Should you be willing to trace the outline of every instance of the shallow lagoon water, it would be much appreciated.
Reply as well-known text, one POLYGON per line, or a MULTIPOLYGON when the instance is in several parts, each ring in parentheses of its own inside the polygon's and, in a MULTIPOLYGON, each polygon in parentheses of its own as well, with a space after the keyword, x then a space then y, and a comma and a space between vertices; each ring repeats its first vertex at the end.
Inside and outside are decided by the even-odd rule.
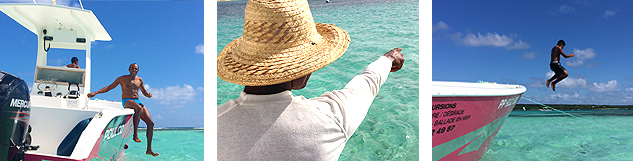
POLYGON ((513 111, 502 126, 485 155, 480 160, 485 161, 536 160, 619 160, 633 160, 633 125, 633 110, 588 110, 584 111, 565 111, 580 118, 576 118, 556 111, 513 111))
MULTIPOLYGON (((343 88, 353 77, 361 73, 367 65, 386 52, 396 47, 401 47, 406 60, 403 69, 395 73, 391 73, 373 103, 364 121, 348 142, 339 160, 418 160, 419 137, 418 133, 419 89, 418 76, 419 66, 418 1, 412 0, 330 0, 330 4, 319 0, 308 0, 315 22, 333 24, 345 30, 350 34, 351 42, 345 54, 333 63, 313 73, 305 89, 292 91, 294 96, 302 95, 308 98, 316 97, 325 92, 343 88)), ((242 35, 245 1, 227 1, 218 3, 217 54, 232 40, 242 35)), ((228 100, 237 98, 244 87, 226 82, 217 77, 217 105, 222 104, 228 100)))
POLYGON ((194 161, 200 161, 204 160, 204 130, 200 129, 182 128, 180 129, 155 129, 152 144, 153 151, 159 153, 160 155, 156 157, 145 154, 147 142, 145 137, 146 133, 146 129, 139 129, 138 132, 139 138, 143 141, 140 143, 136 143, 130 139, 129 146, 121 160, 124 161, 194 161))

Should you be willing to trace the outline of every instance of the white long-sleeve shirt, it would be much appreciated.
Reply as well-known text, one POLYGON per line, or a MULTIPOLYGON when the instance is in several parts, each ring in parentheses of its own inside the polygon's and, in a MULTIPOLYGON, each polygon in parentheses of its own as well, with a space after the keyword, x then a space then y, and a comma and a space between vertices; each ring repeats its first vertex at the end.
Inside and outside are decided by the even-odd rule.
POLYGON ((347 141, 359 126, 365 117, 370 106, 381 86, 386 80, 390 70, 392 62, 389 58, 383 56, 369 65, 362 74, 355 76, 343 89, 324 93, 319 97, 308 99, 302 96, 293 96, 289 90, 280 93, 268 95, 253 95, 242 92, 238 99, 231 100, 222 105, 218 106, 218 141, 217 150, 219 160, 337 160, 347 141))

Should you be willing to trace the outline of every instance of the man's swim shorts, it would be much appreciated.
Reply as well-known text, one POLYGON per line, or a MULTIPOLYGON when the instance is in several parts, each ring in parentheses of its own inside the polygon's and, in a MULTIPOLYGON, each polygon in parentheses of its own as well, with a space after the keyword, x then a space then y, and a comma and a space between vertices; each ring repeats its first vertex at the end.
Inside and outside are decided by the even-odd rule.
POLYGON ((122 100, 122 104, 124 108, 125 106, 125 104, 127 100, 132 100, 139 104, 139 105, 143 105, 140 101, 139 99, 125 98, 123 98, 122 100))
POLYGON ((554 61, 550 63, 550 69, 555 72, 555 75, 559 75, 563 73, 566 69, 559 63, 561 62, 555 61, 554 61))

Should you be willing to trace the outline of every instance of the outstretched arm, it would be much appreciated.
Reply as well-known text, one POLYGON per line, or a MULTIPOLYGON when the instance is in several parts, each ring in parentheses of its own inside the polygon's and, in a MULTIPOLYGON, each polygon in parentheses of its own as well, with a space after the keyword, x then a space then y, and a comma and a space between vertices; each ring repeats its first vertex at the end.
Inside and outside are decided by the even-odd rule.
POLYGON ((333 119, 337 120, 350 136, 358 127, 365 117, 370 106, 377 94, 381 86, 386 80, 390 72, 395 72, 402 68, 404 58, 399 47, 386 53, 368 66, 363 73, 354 77, 343 89, 325 93, 319 97, 313 99, 329 105, 330 107, 323 113, 332 113, 333 119))
POLYGON ((145 88, 144 89, 144 85, 142 79, 140 79, 140 89, 144 96, 147 96, 145 97, 151 98, 153 95, 151 93, 147 92, 145 88))
POLYGON ((574 52, 573 51, 571 55, 569 55, 565 54, 562 49, 559 48, 559 51, 563 57, 567 58, 575 56, 574 52))
POLYGON ((90 98, 93 97, 97 94, 104 93, 110 91, 112 89, 116 88, 120 83, 120 78, 122 77, 117 78, 111 85, 110 83, 110 85, 103 88, 94 92, 90 93, 89 93, 86 95, 90 98))

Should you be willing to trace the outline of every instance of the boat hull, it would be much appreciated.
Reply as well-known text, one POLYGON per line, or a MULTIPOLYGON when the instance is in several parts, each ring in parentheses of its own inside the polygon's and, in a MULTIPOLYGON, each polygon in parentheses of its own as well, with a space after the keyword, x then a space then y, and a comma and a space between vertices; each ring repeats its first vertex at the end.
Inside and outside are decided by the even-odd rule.
POLYGON ((120 106, 120 102, 100 101, 93 101, 91 100, 87 109, 80 109, 38 106, 38 101, 32 102, 37 105, 31 107, 32 115, 31 123, 33 130, 31 133, 33 137, 33 145, 40 145, 39 149, 35 151, 27 151, 25 154, 25 160, 44 160, 67 161, 90 160, 118 160, 124 155, 125 146, 131 139, 133 132, 133 119, 134 111, 131 109, 124 109, 120 106), (62 150, 65 148, 69 150, 62 150))
POLYGON ((453 161, 470 160, 478 160, 484 155, 496 134, 524 92, 525 87, 520 86, 523 90, 515 94, 503 95, 449 95, 433 96, 432 101, 432 149, 434 161, 441 160, 453 161))

